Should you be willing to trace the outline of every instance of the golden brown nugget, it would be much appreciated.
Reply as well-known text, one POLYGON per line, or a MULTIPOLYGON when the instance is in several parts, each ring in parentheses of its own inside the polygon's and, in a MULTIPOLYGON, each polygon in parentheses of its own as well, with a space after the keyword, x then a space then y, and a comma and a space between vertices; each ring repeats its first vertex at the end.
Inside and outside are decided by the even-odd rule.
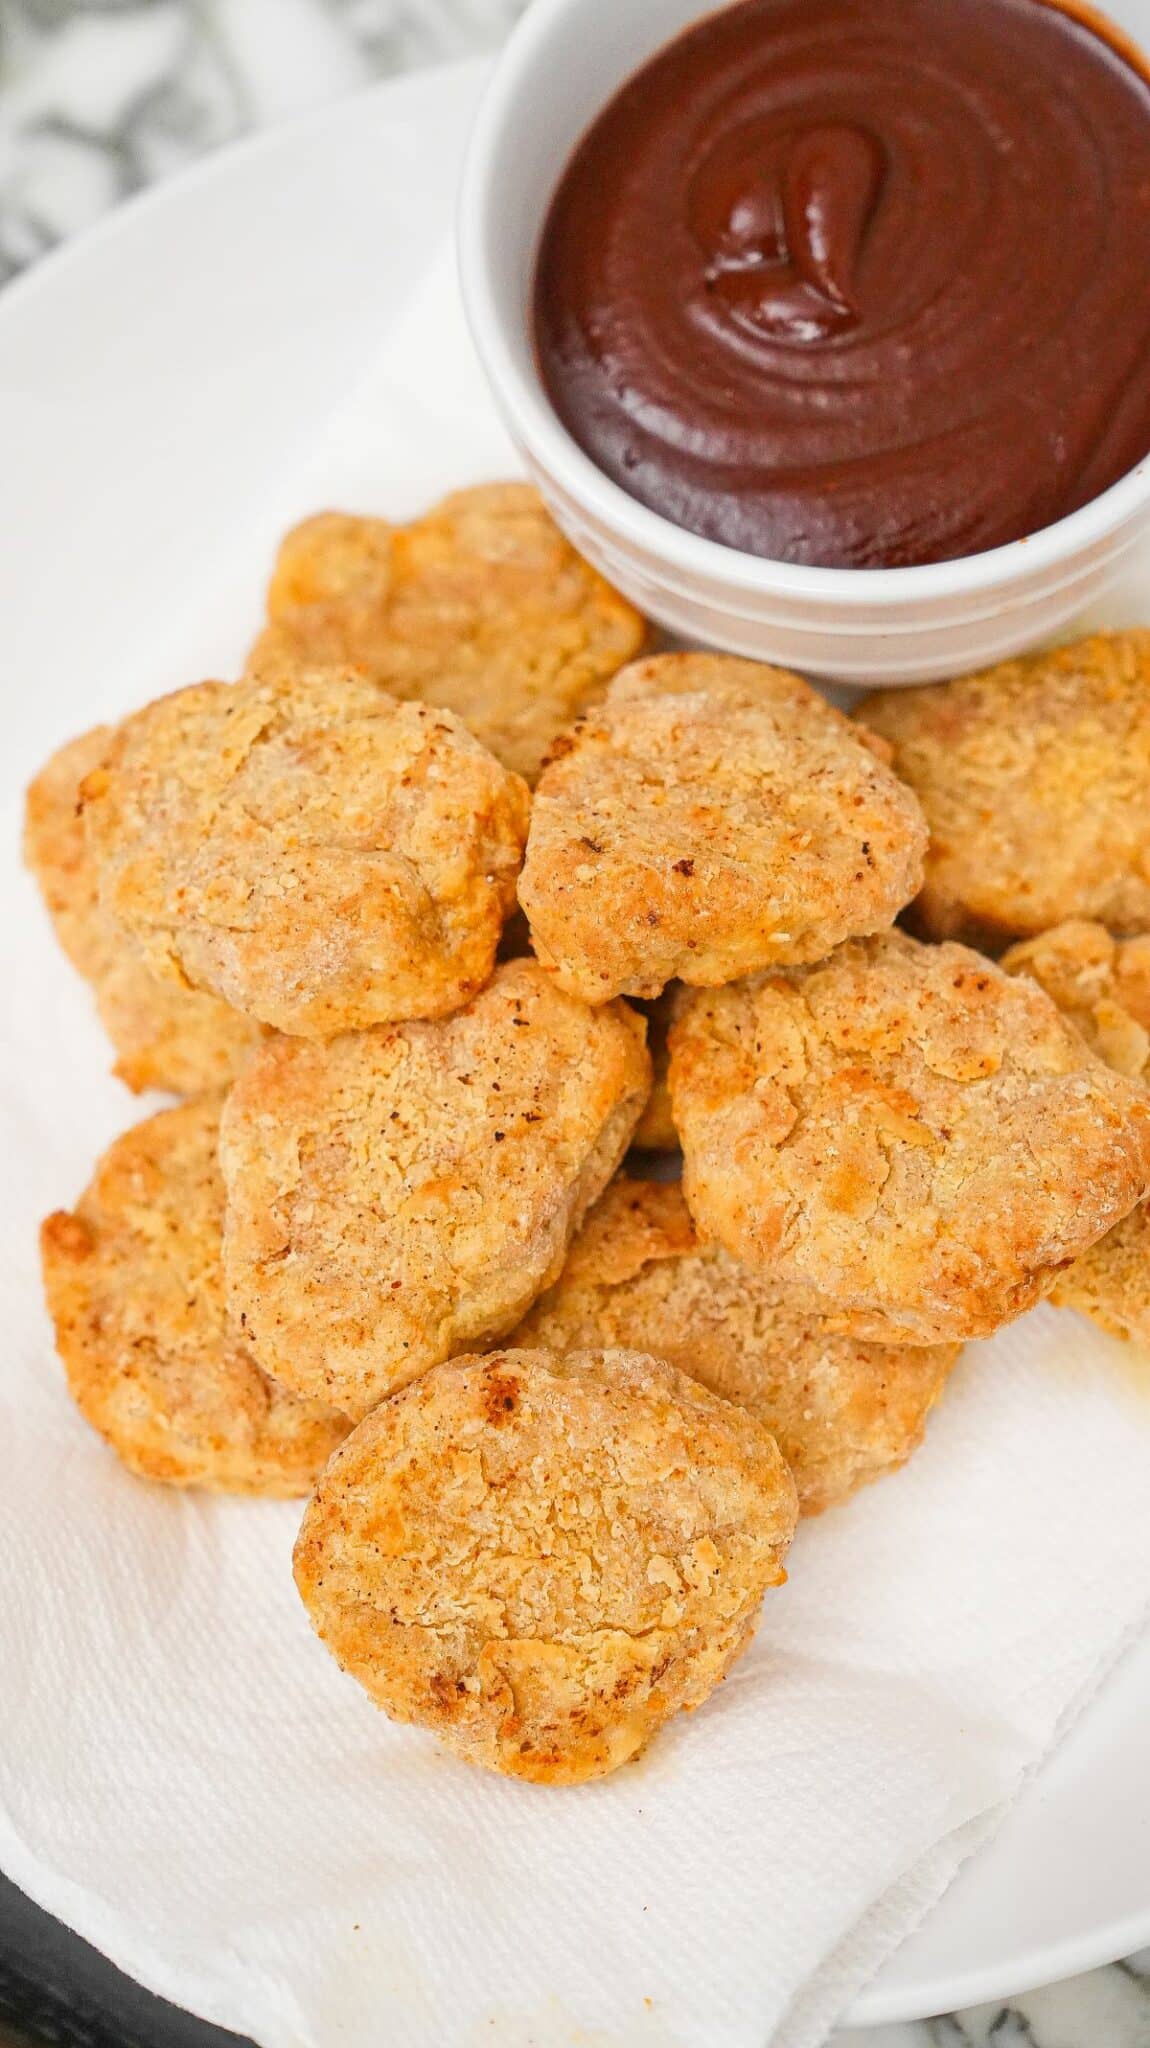
POLYGON ((99 910, 95 871, 86 843, 80 804, 80 786, 86 776, 101 765, 113 737, 113 728, 98 726, 58 748, 30 784, 26 792, 23 847, 25 864, 35 878, 61 947, 69 961, 85 979, 94 984, 103 976, 115 938, 114 929, 99 910))
POLYGON ((1009 940, 1035 935, 1067 919, 1090 919, 1127 934, 1150 930, 1150 630, 1096 635, 1055 651, 1022 658, 946 684, 881 693, 866 700, 858 716, 893 745, 895 768, 920 796, 931 832, 925 883, 914 909, 916 928, 935 938, 960 938, 998 952, 1009 940))
POLYGON ((571 1236, 624 1153, 651 1083, 642 1020, 622 1005, 593 1013, 561 993, 533 961, 505 963, 478 998, 450 1019, 347 1034, 327 1044, 273 1040, 249 1064, 228 1101, 221 1132, 221 1157, 229 1195, 224 1260, 231 1304, 264 1368, 302 1394, 325 1398, 356 1416, 451 1353, 504 1334, 559 1272, 571 1236))
POLYGON ((112 739, 112 728, 98 727, 58 750, 30 786, 27 795, 24 843, 25 860, 36 879, 63 951, 92 988, 99 1017, 117 1055, 114 1071, 132 1090, 159 1089, 191 1096, 227 1085, 262 1034, 262 1028, 216 997, 156 978, 135 943, 99 905, 95 867, 87 846, 80 805, 80 782, 101 765, 112 739))
POLYGON ((443 1015, 466 1001, 491 973, 503 921, 513 907, 529 802, 526 786, 496 762, 449 712, 390 700, 361 676, 318 670, 278 683, 204 683, 160 700, 123 722, 104 762, 82 785, 83 806, 103 907, 138 939, 154 972, 209 991, 276 1030, 319 1037, 400 1018, 443 1015))
POLYGON ((282 1497, 304 1495, 350 1424, 326 1404, 296 1399, 263 1374, 227 1320, 220 1263, 224 1195, 216 1157, 220 1099, 205 1097, 154 1116, 121 1136, 105 1154, 74 1212, 55 1212, 41 1228, 45 1289, 71 1393, 84 1416, 135 1474, 177 1485, 282 1497))
POLYGON ((698 1226, 739 1257, 836 1303, 856 1336, 917 1343, 949 1342, 987 1334, 1037 1302, 1063 1267, 1121 1219, 1150 1187, 1150 1093, 1104 1066, 1040 988, 961 946, 923 946, 899 932, 847 944, 817 968, 784 971, 681 1002, 671 1034, 671 1089, 684 1152, 684 1191, 698 1226))
POLYGON ((1080 1311, 1113 1336, 1150 1347, 1150 1212, 1144 1202, 1073 1262, 1057 1279, 1049 1297, 1056 1306, 1080 1311))
MULTIPOLYGON (((1036 979, 1091 1046, 1114 1070, 1145 1082, 1150 1076, 1150 936, 1117 941, 1099 924, 1072 920, 1038 937, 1011 948, 1001 961, 1004 969, 1036 979)), ((1143 1203, 1059 1275, 1049 1297, 1056 1305, 1080 1310, 1114 1336, 1150 1345, 1150 1213, 1143 1203)))
POLYGON ((749 1416, 661 1362, 628 1350, 507 1351, 443 1364, 368 1416, 331 1463, 307 1511, 295 1551, 296 1582, 315 1628, 338 1661, 393 1719, 428 1727, 466 1761, 542 1784, 569 1785, 605 1775, 637 1755, 670 1716, 703 1703, 748 1642, 764 1591, 780 1581, 797 1514, 793 1483, 772 1436, 749 1416))
POLYGON ((927 831, 917 801, 847 721, 800 678, 763 665, 711 654, 658 656, 626 669, 611 686, 605 703, 557 742, 538 786, 519 891, 539 958, 569 991, 592 1003, 620 994, 655 997, 673 977, 701 986, 719 985, 770 965, 823 958, 841 939, 887 927, 920 886, 927 831))
POLYGON ((652 1061, 652 1089, 632 1141, 635 1147, 654 1152, 676 1152, 679 1142, 673 1116, 668 1079, 669 1053, 667 1040, 678 984, 674 984, 651 1003, 639 1001, 636 1005, 647 1018, 647 1042, 652 1061))
POLYGON ((538 1301, 510 1340, 516 1345, 556 1350, 621 1347, 655 1355, 753 1414, 774 1436, 795 1479, 801 1514, 821 1513, 875 1478, 901 1467, 921 1442, 928 1417, 959 1355, 959 1345, 876 1345, 836 1330, 813 1310, 808 1290, 788 1286, 769 1271, 742 1266, 719 1246, 700 1242, 679 1186, 631 1180, 620 1174, 589 1215, 557 1283, 538 1301))
POLYGON ((506 765, 533 781, 553 737, 601 694, 609 677, 641 649, 646 630, 643 618, 572 549, 549 517, 536 490, 523 483, 502 483, 459 491, 408 527, 331 511, 306 520, 285 538, 270 587, 267 627, 249 655, 249 670, 275 675, 303 663, 352 664, 396 697, 446 706, 506 765))
POLYGON ((1150 935, 1117 941, 1101 924, 1073 919, 1008 950, 1000 963, 1006 972, 1027 975, 1041 985, 1101 1058, 1118 1072, 1146 1080, 1150 1064, 1150 935))

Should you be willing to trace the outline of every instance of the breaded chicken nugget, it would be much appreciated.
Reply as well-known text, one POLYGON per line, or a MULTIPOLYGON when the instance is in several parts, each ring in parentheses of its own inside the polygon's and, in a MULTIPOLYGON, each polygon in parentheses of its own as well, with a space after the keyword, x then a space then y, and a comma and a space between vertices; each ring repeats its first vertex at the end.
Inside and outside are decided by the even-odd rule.
POLYGON ((819 967, 781 972, 681 1003, 671 1034, 671 1089, 684 1152, 684 1191, 697 1224, 736 1255, 839 1305, 855 1335, 920 1344, 986 1335, 1039 1300, 1059 1270, 1120 1220, 1150 1188, 1150 1093, 1103 1066, 1040 988, 957 945, 925 946, 893 933, 845 945, 819 967))
POLYGON ((1079 1257, 1057 1279, 1049 1297, 1056 1306, 1077 1310, 1114 1336, 1150 1347, 1150 1213, 1144 1202, 1079 1257))
POLYGON ((519 892, 538 956, 566 989, 592 1003, 620 994, 653 998, 674 977, 702 986, 718 985, 767 966, 823 958, 841 939, 886 927, 919 886, 927 834, 917 801, 846 719, 797 676, 762 665, 711 654, 657 656, 618 675, 604 703, 556 743, 538 787, 519 892))
POLYGON ((115 941, 115 930, 99 910, 94 867, 87 848, 80 807, 80 786, 86 776, 101 765, 113 737, 113 728, 98 726, 58 748, 30 784, 26 792, 23 847, 25 862, 36 881, 62 950, 79 973, 94 986, 99 984, 115 941))
POLYGON ((548 515, 537 492, 525 483, 502 483, 457 492, 409 527, 332 511, 304 521, 284 540, 268 594, 268 626, 249 654, 248 670, 274 675, 307 663, 353 664, 393 695, 449 708, 508 767, 533 780, 552 738, 600 695, 608 678, 641 649, 646 629, 642 617, 574 552, 548 515))
POLYGON ((221 1134, 221 1156, 228 1192, 225 1262, 231 1304, 264 1368, 298 1392, 329 1399, 355 1416, 452 1353, 506 1332, 559 1273, 570 1237, 616 1169, 651 1085, 642 1020, 622 1005, 594 1013, 562 994, 533 961, 506 963, 476 1000, 450 1019, 345 1035, 327 1044, 273 1040, 247 1066, 228 1102, 221 1134))
POLYGON ((557 1283, 537 1302, 511 1340, 515 1345, 558 1350, 619 1346, 656 1355, 754 1415, 773 1434, 795 1478, 801 1514, 820 1513, 865 1483, 901 1466, 922 1441, 926 1419, 959 1355, 959 1347, 870 1344, 834 1329, 813 1309, 809 1289, 789 1287, 768 1270, 744 1267, 718 1246, 701 1244, 679 1187, 631 1180, 620 1174, 589 1215, 557 1283))
POLYGON ((1099 924, 1073 919, 1008 950, 1000 963, 1006 972, 1027 975, 1042 987, 1103 1060, 1118 1072, 1146 1080, 1150 1062, 1150 935, 1117 941, 1099 924))
POLYGON ((246 1014, 283 1031, 318 1037, 400 1018, 441 1015, 463 1004, 491 973, 504 917, 512 908, 530 801, 524 783, 500 766, 449 712, 393 701, 360 676, 317 670, 280 683, 202 684, 152 703, 118 728, 103 764, 84 780, 81 798, 103 906, 139 940, 154 971, 213 992, 246 1014))
POLYGON ((294 1554, 296 1581, 315 1628, 338 1661, 392 1718, 429 1727, 467 1761, 542 1784, 569 1785, 607 1774, 639 1753, 666 1719, 702 1704, 748 1642, 765 1589, 780 1582, 797 1511, 793 1483, 772 1437, 757 1422, 668 1366, 632 1351, 507 1351, 445 1363, 368 1416, 332 1461, 307 1511, 294 1554))
POLYGON ((330 1407, 286 1393, 259 1369, 227 1319, 220 1266, 224 1195, 216 1158, 220 1098, 205 1097, 152 1117, 121 1136, 105 1154, 74 1212, 55 1212, 42 1226, 41 1243, 46 1293, 71 1393, 86 1419, 137 1475, 173 1484, 280 1497, 304 1495, 350 1424, 330 1407))
POLYGON ((27 791, 24 843, 25 860, 36 879, 64 953, 92 987, 99 1016, 117 1055, 114 1071, 132 1090, 160 1089, 191 1096, 227 1085, 264 1030, 216 997, 156 978, 134 942, 99 905, 95 870, 81 819, 79 785, 102 762, 112 738, 111 728, 98 727, 57 751, 27 791))
POLYGON ((632 1140, 635 1147, 654 1152, 676 1152, 679 1142, 673 1118, 668 1078, 669 1054, 667 1039, 678 988, 677 983, 670 986, 661 996, 650 1002, 637 1001, 636 1005, 647 1018, 647 1042, 652 1061, 652 1089, 632 1140))
POLYGON ((960 938, 998 952, 1011 939, 1034 935, 1066 919, 1096 919, 1117 932, 1150 931, 1150 630, 1096 635, 1061 649, 1023 658, 941 685, 881 693, 866 700, 857 715, 893 745, 896 771, 919 793, 932 835, 924 886, 913 913, 917 929, 936 938, 960 938))
MULTIPOLYGON (((1146 1082, 1150 1077, 1150 936, 1116 941, 1100 924, 1071 920, 1033 940, 1014 946, 1002 959, 1004 969, 1036 979, 1094 1049, 1114 1070, 1146 1082)), ((1060 1274, 1049 1297, 1056 1305, 1079 1310, 1115 1336, 1150 1345, 1150 1213, 1143 1203, 1060 1274)))

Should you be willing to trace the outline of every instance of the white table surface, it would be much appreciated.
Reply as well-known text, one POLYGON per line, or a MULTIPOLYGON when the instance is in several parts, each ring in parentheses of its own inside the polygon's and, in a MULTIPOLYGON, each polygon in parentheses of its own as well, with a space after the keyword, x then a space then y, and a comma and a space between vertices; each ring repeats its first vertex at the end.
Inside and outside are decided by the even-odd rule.
MULTIPOLYGON (((0 0, 0 283, 126 196, 235 137, 341 95, 379 76, 494 46, 521 9, 523 0, 0 0)), ((833 2048, 1150 2048, 1150 1951, 1017 1999, 912 2025, 838 2034, 833 2048)))

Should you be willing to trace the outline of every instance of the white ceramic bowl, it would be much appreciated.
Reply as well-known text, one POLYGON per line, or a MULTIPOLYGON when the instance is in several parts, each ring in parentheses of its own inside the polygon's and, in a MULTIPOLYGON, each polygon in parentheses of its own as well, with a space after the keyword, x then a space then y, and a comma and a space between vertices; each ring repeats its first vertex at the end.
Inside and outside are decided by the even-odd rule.
MULTIPOLYGON (((504 419, 557 520, 580 550, 651 617, 686 638, 851 683, 912 683, 984 665, 1055 635, 1114 580, 1130 547, 1150 529, 1150 458, 1086 507, 1032 536, 975 556, 935 565, 883 570, 844 570, 791 565, 753 557, 682 530, 633 499, 595 467, 559 422, 539 381, 530 328, 530 297, 538 238, 549 201, 574 144, 623 79, 687 24, 709 10, 697 0, 535 0, 504 49, 477 119, 465 167, 459 215, 460 258, 465 302, 474 340, 504 419)), ((1138 45, 1150 47, 1150 0, 1116 0, 1111 17, 1138 45)))

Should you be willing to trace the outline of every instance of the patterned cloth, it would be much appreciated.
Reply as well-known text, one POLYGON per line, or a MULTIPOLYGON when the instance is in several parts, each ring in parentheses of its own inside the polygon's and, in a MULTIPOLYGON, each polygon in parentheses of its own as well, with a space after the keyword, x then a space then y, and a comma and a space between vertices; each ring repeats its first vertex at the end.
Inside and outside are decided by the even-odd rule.
POLYGON ((495 46, 524 6, 526 0, 0 0, 0 283, 112 205, 224 142, 354 89, 374 78, 495 46))

